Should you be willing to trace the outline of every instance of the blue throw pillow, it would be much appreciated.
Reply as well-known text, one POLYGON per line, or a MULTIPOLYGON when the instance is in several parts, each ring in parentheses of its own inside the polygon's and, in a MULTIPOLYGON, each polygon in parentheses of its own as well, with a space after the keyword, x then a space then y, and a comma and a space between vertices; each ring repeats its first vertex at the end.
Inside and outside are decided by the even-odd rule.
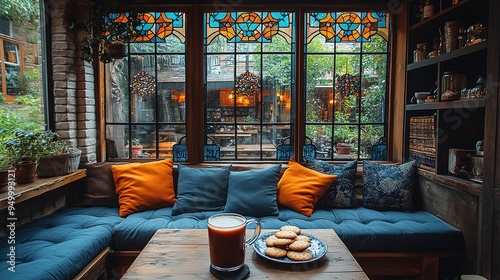
POLYGON ((220 168, 192 168, 179 164, 179 169, 177 195, 177 200, 172 209, 172 215, 177 215, 185 213, 208 211, 223 211, 226 203, 229 176, 231 166, 220 168))
POLYGON ((355 196, 355 179, 357 168, 357 160, 354 160, 345 164, 330 164, 324 161, 308 158, 306 158, 306 167, 325 174, 337 175, 338 177, 332 184, 327 191, 319 200, 316 206, 318 208, 326 209, 337 208, 350 208, 358 206, 355 196))
POLYGON ((414 190, 417 185, 417 167, 415 161, 411 161, 403 164, 393 165, 386 165, 374 163, 367 161, 363 161, 363 207, 380 210, 412 211, 414 207, 413 200, 413 194, 414 190))
POLYGON ((277 185, 279 180, 279 176, 282 164, 278 164, 264 169, 233 172, 230 173, 229 178, 228 195, 224 212, 232 212, 247 216, 260 217, 271 215, 278 215, 279 212, 277 202, 277 185))

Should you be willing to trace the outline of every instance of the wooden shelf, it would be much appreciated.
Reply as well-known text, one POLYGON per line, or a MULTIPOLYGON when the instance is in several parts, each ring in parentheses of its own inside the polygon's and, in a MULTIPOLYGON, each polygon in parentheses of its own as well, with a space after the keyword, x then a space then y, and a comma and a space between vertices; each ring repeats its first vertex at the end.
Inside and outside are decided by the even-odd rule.
POLYGON ((419 168, 418 174, 427 178, 435 182, 440 183, 444 185, 449 186, 455 189, 460 190, 473 195, 479 196, 482 190, 482 184, 470 180, 462 179, 457 177, 445 175, 439 175, 434 172, 429 171, 419 168))
MULTIPOLYGON (((66 175, 54 177, 44 178, 37 178, 34 183, 24 184, 16 184, 14 194, 15 202, 16 204, 27 200, 53 190, 57 189, 82 178, 86 177, 86 169, 80 169, 73 173, 66 175)), ((7 191, 0 193, 0 210, 6 209, 9 205, 9 196, 7 191)))
POLYGON ((448 7, 428 18, 424 20, 410 26, 410 31, 413 31, 426 26, 427 25, 440 19, 445 17, 452 17, 461 12, 461 8, 466 9, 468 4, 472 3, 472 0, 463 0, 458 3, 449 7, 448 7))
POLYGON ((434 65, 438 63, 446 61, 465 56, 466 55, 473 54, 480 51, 487 49, 488 42, 484 41, 459 49, 455 50, 439 55, 435 57, 422 60, 417 62, 411 63, 407 65, 407 71, 409 71, 429 66, 434 65))
POLYGON ((486 99, 463 99, 465 100, 447 101, 426 103, 416 104, 406 104, 406 110, 411 111, 432 110, 455 109, 461 109, 465 108, 469 109, 474 108, 484 108, 486 104, 486 99))

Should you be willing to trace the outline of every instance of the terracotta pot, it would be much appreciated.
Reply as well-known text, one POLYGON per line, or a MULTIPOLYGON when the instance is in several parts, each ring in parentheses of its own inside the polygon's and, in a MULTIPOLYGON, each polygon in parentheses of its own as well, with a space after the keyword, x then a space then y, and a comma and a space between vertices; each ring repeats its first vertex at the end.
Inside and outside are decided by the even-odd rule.
POLYGON ((15 174, 16 182, 19 184, 24 184, 34 182, 36 177, 36 171, 38 164, 39 163, 23 163, 21 164, 16 164, 14 165, 15 169, 15 174))
POLYGON ((4 187, 8 185, 8 171, 6 170, 2 171, 0 171, 0 192, 4 190, 4 187))
POLYGON ((132 158, 137 158, 141 155, 142 155, 143 146, 141 145, 133 145, 132 148, 132 158))
POLYGON ((110 43, 107 48, 108 50, 109 57, 115 59, 120 59, 126 57, 127 55, 126 45, 123 43, 110 43))
POLYGON ((351 152, 352 146, 350 145, 338 145, 336 146, 337 154, 342 154, 344 155, 351 154, 351 152))

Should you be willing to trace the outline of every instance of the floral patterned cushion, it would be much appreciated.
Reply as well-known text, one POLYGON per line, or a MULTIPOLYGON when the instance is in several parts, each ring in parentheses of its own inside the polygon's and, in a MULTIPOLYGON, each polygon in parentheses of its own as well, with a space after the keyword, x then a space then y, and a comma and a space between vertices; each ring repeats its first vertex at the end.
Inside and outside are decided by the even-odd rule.
POLYGON ((417 184, 417 167, 415 161, 411 161, 403 164, 393 165, 386 165, 374 163, 367 161, 363 161, 363 207, 379 210, 387 210, 412 211, 414 207, 413 200, 413 192, 417 184))
POLYGON ((319 200, 316 207, 321 209, 340 208, 349 208, 358 206, 356 200, 354 190, 354 182, 356 174, 357 160, 352 161, 345 164, 330 164, 324 161, 308 158, 306 158, 306 167, 325 174, 337 175, 339 177, 331 185, 328 190, 319 200))

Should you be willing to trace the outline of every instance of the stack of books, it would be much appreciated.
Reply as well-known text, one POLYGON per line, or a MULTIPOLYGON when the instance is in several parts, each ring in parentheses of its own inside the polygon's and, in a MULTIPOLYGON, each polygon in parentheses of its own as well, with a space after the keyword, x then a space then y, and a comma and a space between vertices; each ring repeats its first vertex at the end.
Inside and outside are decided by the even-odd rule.
POLYGON ((409 159, 416 161, 419 168, 431 171, 436 172, 436 136, 435 115, 430 116, 420 116, 410 117, 410 122, 409 129, 410 127, 409 144, 409 159))

